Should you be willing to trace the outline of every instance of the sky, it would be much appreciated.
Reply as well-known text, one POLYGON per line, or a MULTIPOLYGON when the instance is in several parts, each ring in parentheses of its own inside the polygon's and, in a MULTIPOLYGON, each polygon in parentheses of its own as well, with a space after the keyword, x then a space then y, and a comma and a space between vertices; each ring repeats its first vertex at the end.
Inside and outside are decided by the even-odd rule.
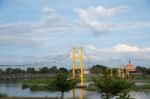
MULTIPOLYGON (((0 0, 0 64, 4 65, 9 64, 27 64, 45 61, 50 57, 56 56, 63 53, 68 51, 71 55, 71 49, 75 46, 79 46, 83 47, 87 55, 94 64, 99 64, 111 66, 116 67, 120 64, 127 64, 129 60, 136 66, 138 65, 143 66, 150 67, 150 12, 149 14, 150 6, 150 0, 0 0)), ((85 60, 88 59, 85 55, 85 60)))

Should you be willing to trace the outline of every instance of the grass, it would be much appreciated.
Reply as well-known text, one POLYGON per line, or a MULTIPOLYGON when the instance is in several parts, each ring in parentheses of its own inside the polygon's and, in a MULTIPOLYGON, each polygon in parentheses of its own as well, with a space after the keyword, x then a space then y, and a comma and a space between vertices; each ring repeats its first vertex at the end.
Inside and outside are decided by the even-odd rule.
POLYGON ((53 78, 34 78, 34 79, 20 80, 19 79, 18 83, 27 84, 48 84, 51 80, 52 82, 53 78))
POLYGON ((34 78, 34 79, 20 80, 17 82, 22 84, 22 89, 24 89, 28 88, 32 91, 50 91, 50 90, 48 86, 49 83, 52 82, 53 78, 34 78))
MULTIPOLYGON (((131 86, 133 87, 129 89, 132 91, 150 91, 150 82, 149 84, 137 85, 131 86)), ((85 89, 85 90, 92 91, 96 91, 97 90, 95 86, 93 85, 95 84, 89 84, 85 89)))
POLYGON ((37 85, 35 84, 22 84, 22 89, 30 89, 30 91, 54 91, 49 88, 51 87, 45 84, 40 84, 42 85, 38 84, 37 85))
POLYGON ((40 85, 31 85, 30 88, 31 91, 50 91, 49 87, 46 85, 38 86, 40 85))
MULTIPOLYGON (((55 78, 36 78, 32 79, 24 80, 20 80, 17 82, 22 84, 22 88, 24 89, 29 88, 33 91, 39 90, 43 90, 47 91, 47 86, 45 86, 49 84, 49 82, 50 82, 55 78), (40 86, 41 83, 42 86, 40 86)), ((134 85, 131 89, 131 90, 136 91, 145 91, 150 90, 150 82, 149 84, 139 85, 134 85)), ((91 91, 95 91, 96 89, 93 85, 89 85, 84 89, 91 91)), ((91 78, 86 78, 85 81, 86 82, 92 81, 91 78)))
MULTIPOLYGON (((0 99, 63 99, 61 98, 57 98, 45 97, 40 97, 42 98, 38 97, 0 97, 0 99)), ((80 99, 78 98, 63 98, 66 99, 80 99)))
POLYGON ((30 85, 26 84, 22 84, 22 89, 30 88, 30 85))
POLYGON ((132 86, 134 87, 130 90, 137 91, 148 91, 149 90, 150 92, 150 82, 149 84, 138 85, 132 86))
MULTIPOLYGON (((21 80, 17 81, 18 83, 25 84, 47 84, 54 79, 53 77, 51 78, 35 78, 31 79, 21 80)), ((88 77, 84 78, 85 83, 86 82, 88 82, 92 81, 90 77, 88 77)), ((79 78, 77 81, 79 82, 79 78)))
POLYGON ((60 99, 58 98, 54 98, 42 97, 43 98, 35 97, 1 97, 0 99, 60 99))

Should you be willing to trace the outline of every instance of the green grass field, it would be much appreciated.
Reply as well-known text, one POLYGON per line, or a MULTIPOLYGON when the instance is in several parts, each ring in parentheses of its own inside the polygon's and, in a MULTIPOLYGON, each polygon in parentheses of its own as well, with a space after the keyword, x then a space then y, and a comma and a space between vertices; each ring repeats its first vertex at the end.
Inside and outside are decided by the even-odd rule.
POLYGON ((50 98, 44 97, 46 98, 33 97, 35 98, 31 97, 1 97, 0 99, 60 99, 58 98, 50 98))
MULTIPOLYGON (((63 99, 61 98, 55 98, 43 97, 42 98, 36 97, 0 97, 0 99, 63 99)), ((66 99, 79 99, 77 98, 63 98, 66 99)))
POLYGON ((52 82, 53 78, 34 78, 34 79, 20 80, 19 79, 18 83, 27 84, 48 84, 51 80, 52 82))
MULTIPOLYGON (((34 79, 20 80, 19 79, 18 83, 25 84, 47 84, 55 78, 34 78, 34 79)), ((91 78, 84 78, 84 82, 88 82, 92 81, 91 78)), ((79 81, 78 80, 78 82, 79 82, 79 81)))

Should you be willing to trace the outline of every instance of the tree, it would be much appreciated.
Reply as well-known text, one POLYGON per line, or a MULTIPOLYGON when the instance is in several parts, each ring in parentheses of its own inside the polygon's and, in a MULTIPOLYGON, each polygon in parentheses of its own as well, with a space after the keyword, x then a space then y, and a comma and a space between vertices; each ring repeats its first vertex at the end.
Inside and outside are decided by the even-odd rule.
POLYGON ((94 65, 94 66, 90 68, 90 72, 93 73, 97 74, 102 73, 104 72, 102 71, 106 71, 107 67, 102 65, 96 64, 98 65, 94 65))
POLYGON ((38 71, 41 73, 49 73, 49 71, 48 67, 43 67, 38 71))
POLYGON ((21 73, 25 72, 25 71, 18 68, 13 68, 15 69, 12 69, 11 73, 15 74, 16 73, 21 73))
POLYGON ((67 69, 62 67, 63 68, 59 68, 58 72, 68 72, 68 70, 67 69))
MULTIPOLYGON (((121 79, 118 77, 112 77, 109 75, 106 74, 106 72, 103 76, 101 75, 100 75, 93 79, 94 83, 95 87, 96 85, 97 91, 101 93, 103 99, 110 99, 112 97, 116 96, 120 97, 118 96, 122 97, 119 95, 126 95, 128 98, 130 96, 127 96, 128 94, 128 90, 133 84, 133 83, 125 79, 121 79)), ((127 99, 125 96, 123 99, 127 99)))
POLYGON ((12 73, 12 68, 6 68, 5 71, 6 74, 8 74, 12 73))
POLYGON ((3 69, 0 69, 0 74, 4 73, 3 72, 3 69))
POLYGON ((150 75, 150 68, 147 69, 147 74, 150 75))
POLYGON ((36 72, 35 68, 27 68, 27 73, 36 73, 36 72))
POLYGON ((150 73, 150 68, 147 68, 143 66, 137 66, 136 69, 136 71, 142 72, 144 76, 149 75, 150 73))
POLYGON ((56 91, 60 91, 61 92, 61 96, 63 99, 64 93, 64 92, 69 91, 74 88, 75 84, 76 86, 76 81, 72 79, 69 79, 69 74, 64 72, 60 72, 62 73, 58 73, 55 79, 54 78, 54 82, 53 80, 49 85, 49 89, 50 88, 56 91))
POLYGON ((57 67, 55 66, 51 66, 53 67, 49 68, 49 72, 54 73, 58 72, 57 71, 57 67))
POLYGON ((146 67, 138 66, 137 65, 136 70, 141 72, 145 74, 147 70, 147 68, 146 67))

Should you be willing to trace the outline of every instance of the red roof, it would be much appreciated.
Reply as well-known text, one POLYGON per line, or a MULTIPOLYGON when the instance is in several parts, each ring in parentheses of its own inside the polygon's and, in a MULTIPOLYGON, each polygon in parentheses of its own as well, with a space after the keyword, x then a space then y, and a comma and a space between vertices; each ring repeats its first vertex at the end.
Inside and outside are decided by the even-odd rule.
POLYGON ((131 71, 135 71, 135 67, 131 64, 131 62, 130 60, 128 65, 127 63, 126 70, 131 71))

